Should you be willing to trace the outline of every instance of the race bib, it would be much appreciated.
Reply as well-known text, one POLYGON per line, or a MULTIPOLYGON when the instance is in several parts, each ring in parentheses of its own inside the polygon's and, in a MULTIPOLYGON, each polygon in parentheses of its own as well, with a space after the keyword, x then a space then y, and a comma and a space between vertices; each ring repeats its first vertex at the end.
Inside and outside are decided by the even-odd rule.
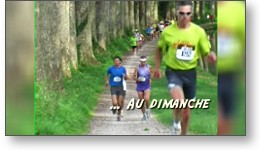
POLYGON ((194 51, 192 48, 193 47, 182 46, 182 47, 177 49, 176 54, 176 58, 180 60, 184 60, 189 61, 193 59, 194 57, 195 52, 194 51))
POLYGON ((121 82, 121 77, 116 76, 115 78, 114 76, 114 82, 121 82))
POLYGON ((142 76, 139 76, 138 79, 138 81, 144 82, 145 80, 146 82, 146 78, 142 76))

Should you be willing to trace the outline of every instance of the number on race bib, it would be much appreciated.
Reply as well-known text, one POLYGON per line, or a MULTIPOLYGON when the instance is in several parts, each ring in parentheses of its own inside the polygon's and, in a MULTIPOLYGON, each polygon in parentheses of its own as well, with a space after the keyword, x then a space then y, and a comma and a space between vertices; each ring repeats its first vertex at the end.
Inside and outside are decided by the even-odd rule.
POLYGON ((146 82, 146 78, 142 76, 140 76, 139 78, 138 76, 138 81, 144 82, 145 80, 146 82))
POLYGON ((182 47, 178 49, 177 48, 176 54, 176 58, 180 60, 192 60, 194 57, 195 52, 194 51, 192 48, 193 47, 188 47, 184 46, 182 47))
POLYGON ((117 76, 115 77, 114 78, 114 82, 121 82, 121 78, 117 76))

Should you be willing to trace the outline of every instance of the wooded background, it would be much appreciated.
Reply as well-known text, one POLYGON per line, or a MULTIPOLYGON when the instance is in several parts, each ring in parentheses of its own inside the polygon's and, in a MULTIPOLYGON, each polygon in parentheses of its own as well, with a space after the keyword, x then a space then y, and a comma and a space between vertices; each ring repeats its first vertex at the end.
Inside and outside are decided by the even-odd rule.
MULTIPOLYGON (((53 1, 55 2, 35 1, 36 35, 36 69, 37 81, 48 80, 59 80, 63 77, 71 77, 71 70, 72 68, 77 70, 78 65, 86 65, 99 63, 93 51, 93 42, 98 44, 97 50, 99 54, 107 50, 107 43, 112 40, 125 36, 127 31, 130 31, 136 28, 143 31, 148 23, 157 23, 161 20, 165 20, 165 18, 176 19, 174 15, 176 3, 175 1, 165 1, 161 2, 155 1, 76 1, 53 1)), ((194 12, 193 16, 194 20, 202 24, 209 20, 205 16, 211 14, 215 17, 216 9, 215 10, 216 1, 194 1, 193 6, 194 12)), ((207 71, 207 65, 201 58, 200 65, 207 71)))
MULTIPOLYGON (((133 33, 133 30, 137 28, 144 34, 145 29, 147 24, 152 24, 169 19, 176 19, 175 14, 176 1, 72 1, 34 1, 34 22, 35 28, 34 32, 35 68, 35 80, 34 84, 35 98, 35 135, 60 135, 71 134, 75 135, 88 133, 88 126, 100 96, 104 91, 104 78, 107 68, 113 64, 112 58, 117 55, 122 56, 131 50, 129 38, 133 33)), ((193 3, 194 14, 193 15, 193 22, 198 24, 205 29, 213 45, 212 50, 214 50, 214 35, 216 35, 216 17, 208 20, 207 15, 215 16, 215 11, 216 1, 198 1, 193 3)), ((201 58, 198 63, 204 72, 215 72, 215 66, 210 66, 206 63, 205 59, 201 58)), ((160 91, 154 93, 161 95, 160 91)), ((205 80, 206 84, 211 81, 205 80)), ((212 77, 212 75, 205 73, 207 75, 212 77)), ((207 88, 203 83, 203 88, 207 88)))

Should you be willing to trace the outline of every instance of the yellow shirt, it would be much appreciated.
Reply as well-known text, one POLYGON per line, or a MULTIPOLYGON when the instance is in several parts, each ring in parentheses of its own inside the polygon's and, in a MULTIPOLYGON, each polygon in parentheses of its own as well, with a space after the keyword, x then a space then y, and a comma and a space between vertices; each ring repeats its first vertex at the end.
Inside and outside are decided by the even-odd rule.
POLYGON ((160 38, 157 45, 162 51, 163 55, 165 55, 166 59, 166 65, 174 69, 183 70, 188 70, 196 67, 198 63, 196 62, 199 58, 199 54, 202 53, 202 55, 207 55, 210 51, 211 46, 204 29, 193 23, 191 23, 190 27, 186 29, 179 29, 179 28, 176 23, 171 25, 164 29, 160 38))
POLYGON ((130 37, 130 45, 133 46, 137 46, 137 43, 138 39, 134 37, 130 37))

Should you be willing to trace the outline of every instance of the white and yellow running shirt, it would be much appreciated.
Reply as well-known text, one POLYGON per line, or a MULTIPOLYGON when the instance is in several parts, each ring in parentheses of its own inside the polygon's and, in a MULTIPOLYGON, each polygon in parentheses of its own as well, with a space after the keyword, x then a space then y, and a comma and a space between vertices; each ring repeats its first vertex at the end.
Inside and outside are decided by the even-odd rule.
POLYGON ((180 29, 177 25, 177 23, 171 25, 164 29, 160 38, 157 45, 165 56, 166 56, 166 65, 172 68, 172 69, 183 70, 188 70, 196 67, 198 63, 196 62, 198 61, 200 52, 203 56, 207 55, 210 51, 211 46, 204 29, 193 23, 191 23, 190 27, 186 29, 180 29))

